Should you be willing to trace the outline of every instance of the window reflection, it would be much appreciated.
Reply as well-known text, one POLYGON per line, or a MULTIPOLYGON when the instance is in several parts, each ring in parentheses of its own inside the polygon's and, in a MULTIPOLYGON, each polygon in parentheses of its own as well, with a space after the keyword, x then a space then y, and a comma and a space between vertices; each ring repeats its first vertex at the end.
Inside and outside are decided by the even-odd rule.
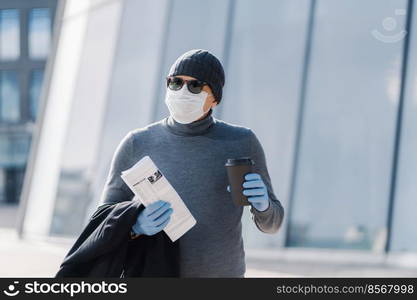
POLYGON ((5 9, 0 11, 0 60, 15 60, 19 58, 20 52, 20 38, 19 17, 19 13, 17 9, 5 9))
POLYGON ((29 54, 30 58, 35 59, 44 59, 48 56, 50 47, 51 39, 51 23, 50 10, 47 8, 35 8, 30 11, 29 18, 29 54))
POLYGON ((19 92, 18 78, 16 71, 0 71, 0 113, 1 121, 8 122, 17 122, 20 118, 19 92))

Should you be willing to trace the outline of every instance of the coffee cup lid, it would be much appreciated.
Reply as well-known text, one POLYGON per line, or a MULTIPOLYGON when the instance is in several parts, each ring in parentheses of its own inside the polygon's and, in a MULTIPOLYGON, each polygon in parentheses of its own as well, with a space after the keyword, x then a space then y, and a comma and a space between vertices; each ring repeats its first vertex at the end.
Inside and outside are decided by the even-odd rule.
POLYGON ((225 166, 245 165, 254 165, 254 161, 249 157, 242 157, 238 158, 231 158, 227 159, 225 166))

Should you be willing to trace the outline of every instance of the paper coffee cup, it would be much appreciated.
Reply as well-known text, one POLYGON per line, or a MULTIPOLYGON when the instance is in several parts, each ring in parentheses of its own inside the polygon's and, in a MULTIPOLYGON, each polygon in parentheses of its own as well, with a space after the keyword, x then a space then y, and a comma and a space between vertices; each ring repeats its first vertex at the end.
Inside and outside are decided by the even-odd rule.
POLYGON ((232 199, 236 206, 244 206, 251 205, 247 198, 243 193, 244 189, 242 185, 245 180, 244 178, 246 174, 253 172, 254 161, 249 157, 243 157, 239 158, 230 158, 226 160, 225 166, 227 170, 228 179, 230 187, 232 199))

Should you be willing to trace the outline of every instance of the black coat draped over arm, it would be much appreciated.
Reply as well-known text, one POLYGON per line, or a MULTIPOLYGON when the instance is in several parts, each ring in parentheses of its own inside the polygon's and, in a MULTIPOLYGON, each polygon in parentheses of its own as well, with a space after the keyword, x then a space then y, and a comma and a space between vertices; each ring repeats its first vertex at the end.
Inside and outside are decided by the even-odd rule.
POLYGON ((130 239, 130 231, 132 226, 136 221, 138 214, 145 208, 140 201, 124 201, 115 203, 107 203, 99 206, 90 218, 87 224, 65 257, 55 278, 68 277, 178 277, 179 272, 178 261, 178 248, 179 240, 172 242, 163 230, 152 236, 142 235, 135 239, 130 239))

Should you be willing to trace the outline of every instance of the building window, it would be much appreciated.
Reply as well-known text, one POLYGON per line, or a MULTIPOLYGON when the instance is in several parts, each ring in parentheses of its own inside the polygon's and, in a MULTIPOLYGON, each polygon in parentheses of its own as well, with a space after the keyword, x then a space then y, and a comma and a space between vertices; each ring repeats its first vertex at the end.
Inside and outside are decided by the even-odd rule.
POLYGON ((30 59, 46 59, 48 55, 50 50, 51 38, 51 23, 50 8, 35 8, 30 10, 29 17, 29 34, 28 38, 29 54, 30 59))
POLYGON ((30 117, 32 120, 36 120, 38 109, 39 100, 43 78, 44 71, 41 69, 37 70, 33 70, 31 74, 29 90, 29 109, 30 117))
POLYGON ((22 133, 2 133, 0 136, 0 202, 13 203, 17 203, 19 199, 20 195, 26 166, 26 162, 29 151, 31 140, 30 134, 22 133))
POLYGON ((0 59, 5 61, 10 60, 17 60, 20 55, 20 30, 19 11, 16 9, 4 9, 0 11, 0 59))
POLYGON ((18 77, 16 71, 1 71, 0 74, 0 118, 2 122, 16 122, 20 120, 20 107, 19 103, 20 95, 19 90, 18 77))

